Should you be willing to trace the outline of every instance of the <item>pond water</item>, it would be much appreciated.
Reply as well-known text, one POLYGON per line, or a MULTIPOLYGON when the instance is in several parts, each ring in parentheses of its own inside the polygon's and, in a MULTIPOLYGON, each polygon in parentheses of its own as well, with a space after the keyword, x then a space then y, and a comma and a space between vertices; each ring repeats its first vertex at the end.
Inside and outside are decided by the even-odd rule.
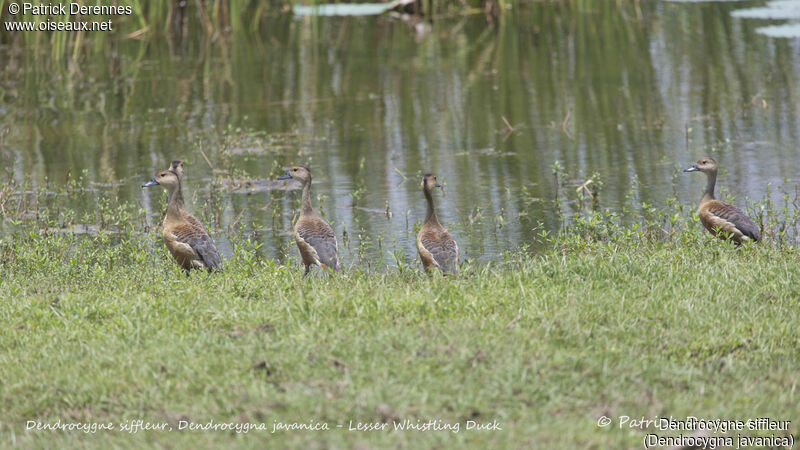
MULTIPOLYGON (((419 186, 422 173, 435 171, 446 186, 436 197, 439 214, 459 242, 464 257, 483 260, 500 258, 503 251, 533 240, 540 227, 556 231, 562 222, 555 210, 554 163, 568 174, 560 181, 572 191, 595 172, 603 183, 599 206, 613 210, 641 201, 660 206, 670 196, 695 205, 705 180, 678 172, 702 156, 713 155, 723 170, 719 182, 740 201, 763 198, 771 185, 797 184, 800 164, 800 39, 773 39, 755 31, 771 22, 732 17, 732 11, 764 2, 605 2, 515 2, 497 26, 489 26, 481 15, 415 23, 387 17, 273 17, 253 30, 239 30, 211 40, 198 32, 196 38, 108 39, 76 63, 54 57, 48 49, 5 44, 0 47, 0 126, 7 130, 0 149, 1 170, 23 182, 65 184, 71 175, 83 173, 98 190, 108 190, 150 212, 155 224, 165 196, 159 191, 140 189, 140 185, 175 158, 187 161, 185 186, 190 208, 208 224, 223 251, 229 253, 226 234, 231 223, 241 224, 271 258, 295 254, 289 233, 300 192, 267 182, 282 174, 281 167, 297 163, 312 167, 314 204, 336 229, 345 264, 392 263, 389 251, 415 258, 414 224, 423 219, 426 207, 419 186)), ((73 208, 94 208, 92 201, 74 203, 73 208)))

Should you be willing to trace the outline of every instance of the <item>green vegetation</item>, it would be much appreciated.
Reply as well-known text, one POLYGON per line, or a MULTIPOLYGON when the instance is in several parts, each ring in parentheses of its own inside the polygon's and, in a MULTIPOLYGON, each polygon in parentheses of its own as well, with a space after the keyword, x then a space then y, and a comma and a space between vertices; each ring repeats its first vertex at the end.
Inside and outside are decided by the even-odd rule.
MULTIPOLYGON (((639 447, 644 431, 617 427, 616 416, 744 419, 767 417, 800 423, 798 389, 800 370, 800 268, 797 251, 782 238, 738 249, 703 232, 685 206, 660 211, 645 205, 643 214, 624 217, 605 212, 584 212, 569 219, 559 235, 540 234, 544 250, 508 253, 503 261, 490 264, 465 263, 458 278, 426 277, 416 265, 370 272, 354 269, 332 278, 318 273, 304 279, 298 264, 279 265, 260 253, 256 245, 231 235, 234 256, 227 260, 224 273, 182 275, 165 250, 156 229, 145 231, 137 208, 100 203, 99 213, 108 218, 95 234, 40 232, 40 227, 64 228, 64 212, 43 204, 37 219, 22 213, 21 196, 4 197, 6 233, 0 242, 0 380, 0 433, 4 446, 64 447, 144 444, 217 447, 225 444, 258 447, 277 439, 291 448, 401 445, 410 448, 471 444, 479 447, 606 448, 639 447), (135 419, 178 426, 181 420, 267 424, 269 431, 233 432, 25 432, 26 420, 59 421, 66 422, 124 422, 135 419), (462 424, 460 432, 348 432, 335 425, 404 419, 462 424), (270 433, 273 422, 306 422, 327 423, 331 431, 270 433), (466 432, 465 420, 498 421, 503 431, 466 432), (606 415, 615 419, 611 429, 597 428, 597 418, 606 415)), ((790 228, 795 218, 768 204, 759 217, 772 237, 790 228)))
MULTIPOLYGON (((0 448, 100 447, 257 447, 281 444, 296 448, 455 448, 639 448, 645 430, 618 427, 617 416, 789 420, 797 432, 800 332, 798 328, 798 214, 800 202, 790 189, 781 203, 738 201, 763 228, 766 242, 737 249, 704 233, 692 213, 697 204, 665 198, 670 187, 701 186, 699 179, 675 178, 675 169, 704 154, 722 154, 745 191, 764 180, 793 176, 793 165, 761 155, 791 155, 796 99, 795 48, 788 42, 751 41, 750 25, 730 19, 732 5, 580 0, 518 2, 491 27, 482 17, 438 21, 435 28, 397 20, 288 19, 293 0, 279 1, 163 1, 117 1, 136 12, 116 21, 114 33, 1 33, 4 114, 0 145, 0 448), (158 194, 143 197, 138 186, 171 159, 191 157, 192 210, 229 249, 224 273, 183 276, 166 251, 157 226, 158 194), (270 181, 281 166, 300 159, 321 166, 315 206, 336 220, 346 272, 302 278, 293 243, 285 232, 297 192, 273 191, 270 181), (457 278, 425 277, 407 244, 416 229, 419 174, 452 163, 443 207, 459 218, 456 236, 464 254, 493 262, 465 261, 457 278), (268 432, 26 432, 26 421, 120 423, 141 419, 151 423, 266 423, 268 432), (461 432, 347 432, 350 421, 459 423, 461 432), (274 422, 327 423, 332 431, 270 433, 274 422), (502 432, 465 431, 466 420, 500 424, 502 432), (375 185, 414 194, 392 200, 375 194, 375 185), (337 212, 344 185, 355 212, 337 212), (615 418, 610 429, 595 425, 603 415, 615 418), (498 256, 514 238, 526 245, 498 256), (394 219, 406 227, 375 226, 394 219)), ((500 14, 503 2, 435 0, 433 15, 500 14)), ((7 1, 0 0, 0 20, 8 22, 7 1)))
MULTIPOLYGON (((46 54, 55 62, 70 61, 75 62, 84 58, 106 54, 111 51, 117 51, 128 40, 138 40, 149 42, 165 38, 174 46, 187 39, 217 42, 241 41, 260 28, 275 27, 270 18, 285 19, 292 14, 309 15, 304 6, 339 4, 358 4, 369 11, 369 4, 394 4, 387 11, 395 12, 415 21, 423 17, 429 21, 469 16, 484 16, 486 26, 497 25, 506 11, 518 9, 520 2, 510 0, 372 0, 368 1, 312 0, 207 0, 185 1, 159 0, 118 0, 111 4, 131 14, 74 14, 68 7, 65 14, 36 13, 27 9, 13 15, 8 12, 9 0, 0 0, 0 22, 56 23, 65 22, 111 22, 111 31, 57 31, 49 27, 46 31, 17 31, 0 33, 0 44, 9 44, 16 50, 33 51, 36 58, 46 54), (293 6, 301 6, 293 13, 293 6)), ((578 13, 595 13, 599 10, 616 12, 640 22, 643 18, 641 0, 626 0, 600 3, 588 0, 549 0, 545 2, 578 13)), ((109 7, 109 2, 102 0, 86 0, 79 2, 71 2, 87 8, 109 7)), ((59 4, 45 1, 42 5, 59 4)))
MULTIPOLYGON (((205 0, 181 2, 165 0, 144 1, 140 0, 123 0, 112 3, 117 9, 113 9, 111 13, 99 12, 82 16, 68 7, 61 13, 49 14, 50 10, 43 9, 39 10, 26 9, 12 15, 6 9, 11 2, 0 0, 0 18, 4 21, 23 21, 27 22, 112 21, 111 34, 127 38, 144 38, 158 36, 179 37, 185 35, 191 21, 192 29, 189 33, 217 37, 245 30, 256 30, 263 20, 271 16, 290 14, 292 5, 312 5, 332 3, 365 3, 356 1, 284 0, 261 1, 257 0, 205 0), (112 12, 123 11, 120 15, 112 12)), ((464 1, 442 0, 410 0, 401 2, 375 1, 366 3, 397 3, 396 9, 402 12, 434 18, 477 13, 485 13, 489 21, 495 20, 505 8, 506 2, 502 0, 474 0, 464 1)), ((92 31, 57 31, 44 34, 36 32, 15 33, 36 45, 49 40, 52 45, 52 55, 58 58, 71 55, 75 56, 85 41, 91 41, 89 47, 103 47, 109 33, 92 31)), ((77 2, 85 7, 109 6, 108 2, 96 0, 77 2)), ((11 33, 6 33, 1 41, 14 39, 11 33)))

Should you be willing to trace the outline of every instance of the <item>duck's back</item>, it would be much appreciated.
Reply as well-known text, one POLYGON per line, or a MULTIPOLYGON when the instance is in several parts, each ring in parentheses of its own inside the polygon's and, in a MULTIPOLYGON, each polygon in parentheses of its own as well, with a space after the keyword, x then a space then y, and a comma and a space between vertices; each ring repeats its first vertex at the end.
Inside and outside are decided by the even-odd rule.
POLYGON ((338 246, 333 229, 322 219, 315 215, 311 216, 301 216, 295 225, 294 229, 295 239, 305 264, 316 264, 335 271, 339 271, 338 252, 338 246))
POLYGON ((424 267, 427 269, 431 267, 439 267, 444 273, 457 274, 458 256, 458 248, 456 242, 446 229, 437 224, 424 224, 417 236, 417 247, 424 267))

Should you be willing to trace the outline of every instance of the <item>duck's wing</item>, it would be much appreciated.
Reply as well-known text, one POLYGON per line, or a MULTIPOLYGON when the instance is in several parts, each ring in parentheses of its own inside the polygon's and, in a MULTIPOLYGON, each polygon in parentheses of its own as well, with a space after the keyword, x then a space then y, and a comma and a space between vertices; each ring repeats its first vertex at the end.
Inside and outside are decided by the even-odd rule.
MULTIPOLYGON (((191 220, 186 219, 188 223, 179 225, 170 230, 175 237, 176 241, 189 245, 196 253, 208 270, 212 270, 220 268, 222 260, 214 243, 210 236, 200 227, 193 225, 191 220)), ((191 217, 195 222, 197 220, 191 217)))
POLYGON ((309 247, 307 251, 311 252, 313 256, 319 263, 334 271, 339 271, 338 252, 338 246, 333 229, 323 220, 319 218, 315 218, 305 219, 301 218, 297 223, 295 230, 295 234, 299 247, 305 245, 309 247))
POLYGON ((201 230, 205 233, 205 230, 200 221, 195 218, 196 217, 189 215, 191 216, 186 217, 187 222, 201 230))
POLYGON ((712 227, 716 227, 732 234, 739 234, 748 238, 754 241, 759 241, 761 237, 759 227, 741 210, 730 204, 723 202, 714 200, 704 206, 703 210, 706 219, 712 227))
POLYGON ((424 230, 420 231, 419 242, 431 255, 436 263, 445 273, 457 274, 458 254, 458 247, 456 242, 446 229, 432 229, 424 230))

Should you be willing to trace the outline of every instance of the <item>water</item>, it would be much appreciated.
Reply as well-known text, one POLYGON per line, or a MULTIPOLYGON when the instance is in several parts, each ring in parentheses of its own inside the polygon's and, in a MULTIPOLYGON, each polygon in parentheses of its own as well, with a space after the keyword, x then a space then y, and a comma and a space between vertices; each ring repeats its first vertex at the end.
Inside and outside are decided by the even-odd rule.
MULTIPOLYGON (((8 130, 0 150, 0 165, 20 181, 61 184, 84 171, 97 189, 116 193, 120 200, 136 202, 157 220, 164 194, 138 187, 175 158, 187 161, 185 186, 191 210, 200 212, 225 253, 230 251, 226 235, 231 223, 244 224, 243 231, 262 244, 266 256, 282 258, 291 244, 289 232, 300 191, 269 188, 283 167, 296 163, 312 166, 314 202, 336 229, 345 264, 393 264, 390 252, 397 251, 410 261, 416 254, 413 225, 423 219, 426 207, 419 186, 422 173, 435 171, 446 188, 435 195, 441 217, 459 242, 463 257, 485 260, 498 259, 503 251, 533 241, 538 224, 553 231, 561 225, 555 210, 554 162, 569 174, 563 181, 572 191, 595 171, 603 182, 599 206, 615 210, 634 201, 660 205, 673 194, 692 206, 698 201, 704 180, 677 172, 702 156, 713 155, 724 169, 719 181, 739 200, 763 198, 771 184, 799 183, 800 143, 800 39, 772 39, 755 31, 769 22, 731 17, 730 11, 760 5, 754 2, 712 3, 660 2, 626 2, 516 3, 497 27, 488 26, 481 15, 413 24, 385 17, 272 18, 253 31, 240 30, 211 41, 198 32, 185 39, 108 39, 75 64, 54 58, 48 49, 21 48, 6 42, 0 49, 0 126, 8 130), (243 180, 257 180, 252 188, 231 189, 243 180), (209 213, 209 197, 218 213, 209 213), (212 189, 214 179, 225 184, 212 189)), ((93 208, 93 202, 75 202, 71 208, 93 208)))

